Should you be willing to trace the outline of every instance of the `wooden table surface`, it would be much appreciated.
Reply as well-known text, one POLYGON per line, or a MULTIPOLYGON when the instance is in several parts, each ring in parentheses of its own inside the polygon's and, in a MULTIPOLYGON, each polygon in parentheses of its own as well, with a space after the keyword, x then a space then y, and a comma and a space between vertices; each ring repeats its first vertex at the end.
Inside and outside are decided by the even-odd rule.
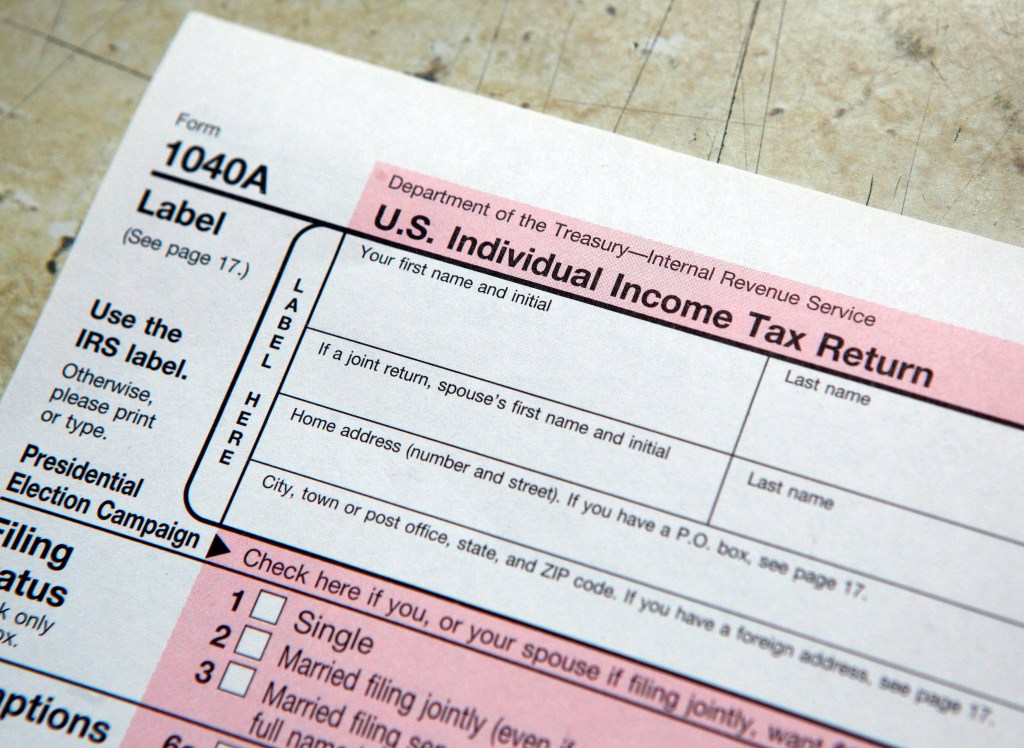
POLYGON ((470 91, 870 205, 1024 246, 1024 2, 791 0, 654 0, 647 2, 560 0, 509 0, 309 3, 238 0, 126 2, 122 0, 3 0, 0 11, 0 392, 6 385, 132 113, 175 30, 188 10, 195 9, 450 86, 470 91))

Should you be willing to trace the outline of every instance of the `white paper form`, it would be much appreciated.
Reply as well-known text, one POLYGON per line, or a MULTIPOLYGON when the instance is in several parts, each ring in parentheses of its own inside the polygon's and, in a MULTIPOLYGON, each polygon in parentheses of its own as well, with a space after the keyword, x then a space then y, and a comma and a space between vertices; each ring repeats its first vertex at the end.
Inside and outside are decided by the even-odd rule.
POLYGON ((13 745, 313 746, 545 746, 696 745, 817 746, 1017 744, 1024 723, 1022 525, 1024 328, 1016 311, 1024 262, 1016 248, 937 228, 432 85, 199 15, 188 17, 140 105, 0 408, 0 738, 13 745))

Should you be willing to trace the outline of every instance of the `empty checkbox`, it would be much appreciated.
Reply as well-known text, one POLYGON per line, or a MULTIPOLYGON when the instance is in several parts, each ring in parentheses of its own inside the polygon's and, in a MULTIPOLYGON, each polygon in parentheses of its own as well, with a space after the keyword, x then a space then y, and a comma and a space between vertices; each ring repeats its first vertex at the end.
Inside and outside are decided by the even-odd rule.
POLYGON ((277 623, 284 605, 286 601, 285 597, 263 590, 259 594, 251 612, 250 617, 273 625, 277 623))
POLYGON ((230 662, 226 669, 218 687, 222 691, 244 698, 246 694, 256 670, 252 668, 234 662, 230 662))
POLYGON ((249 626, 245 626, 236 646, 234 651, 239 654, 259 661, 262 658, 271 636, 269 632, 254 628, 249 626))

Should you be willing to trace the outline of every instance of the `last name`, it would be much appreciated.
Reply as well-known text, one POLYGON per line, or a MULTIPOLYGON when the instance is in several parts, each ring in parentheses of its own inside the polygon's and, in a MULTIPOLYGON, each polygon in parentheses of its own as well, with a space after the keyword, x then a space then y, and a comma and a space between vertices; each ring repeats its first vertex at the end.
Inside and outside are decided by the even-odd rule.
POLYGON ((172 201, 159 201, 159 198, 153 196, 150 189, 146 189, 138 203, 137 212, 154 217, 159 220, 167 221, 185 227, 190 227, 200 232, 219 235, 227 216, 226 210, 218 213, 204 212, 185 198, 178 202, 172 201))

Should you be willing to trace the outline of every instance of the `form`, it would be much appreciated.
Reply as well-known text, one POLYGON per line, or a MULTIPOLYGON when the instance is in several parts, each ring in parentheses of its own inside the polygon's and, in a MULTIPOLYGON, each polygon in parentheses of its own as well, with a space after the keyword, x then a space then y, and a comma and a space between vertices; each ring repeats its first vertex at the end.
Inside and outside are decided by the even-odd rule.
POLYGON ((0 408, 0 738, 8 744, 200 747, 725 746, 1018 745, 1024 725, 1024 524, 1018 506, 1024 484, 1024 328, 1019 315, 1020 249, 888 214, 436 86, 194 13, 185 21, 135 115, 0 408))

